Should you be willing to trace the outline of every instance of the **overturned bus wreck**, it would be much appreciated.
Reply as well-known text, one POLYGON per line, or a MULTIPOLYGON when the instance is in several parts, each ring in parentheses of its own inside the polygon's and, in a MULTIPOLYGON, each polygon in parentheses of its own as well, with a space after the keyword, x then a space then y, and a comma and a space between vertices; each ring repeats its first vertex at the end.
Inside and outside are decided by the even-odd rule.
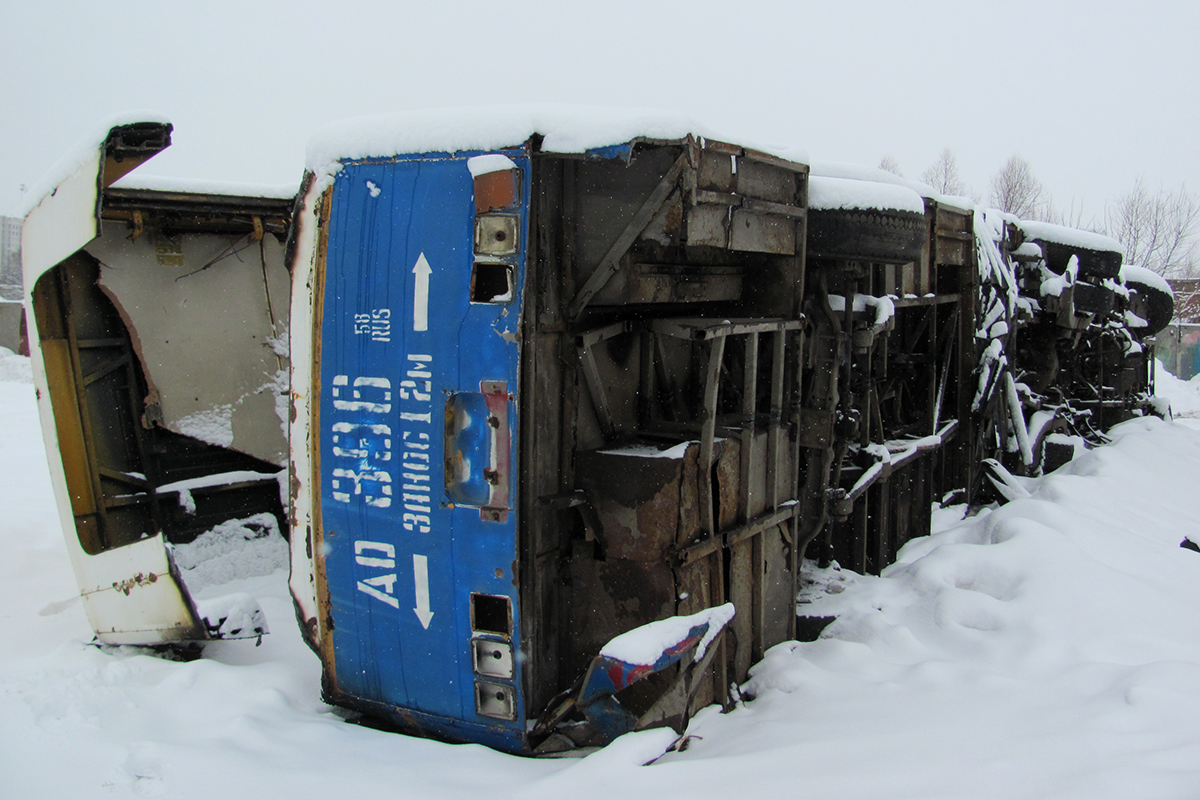
POLYGON ((250 598, 229 599, 198 608, 168 550, 230 519, 285 533, 280 477, 287 464, 287 324, 290 282, 283 255, 291 217, 291 197, 234 196, 195 190, 120 188, 114 182, 170 144, 171 124, 144 121, 114 126, 96 138, 27 217, 24 228, 24 266, 30 342, 44 435, 66 540, 89 620, 101 641, 112 644, 158 644, 235 636, 259 636, 267 630, 260 611, 250 598))
POLYGON ((878 574, 909 539, 928 533, 933 507, 1019 497, 1019 476, 1048 472, 1122 419, 1151 412, 1153 335, 1170 321, 1174 304, 1164 280, 1122 262, 1118 244, 1107 237, 1017 219, 873 170, 822 164, 704 137, 685 121, 542 111, 479 118, 450 112, 345 123, 314 142, 299 196, 112 182, 169 144, 170 124, 140 121, 113 127, 26 219, 26 288, 40 406, 64 528, 90 620, 102 642, 148 644, 260 635, 267 627, 251 600, 196 604, 172 553, 219 522, 256 520, 290 537, 290 586, 303 636, 322 661, 324 698, 403 731, 538 755, 603 745, 624 732, 665 725, 682 732, 699 707, 731 704, 752 665, 777 643, 816 636, 828 620, 805 617, 796 594, 812 561, 878 574))
POLYGON ((325 146, 332 163, 311 176, 298 227, 293 318, 295 546, 312 553, 312 575, 293 573, 293 588, 323 663, 326 696, 408 728, 523 752, 601 743, 638 726, 684 722, 696 708, 722 701, 765 649, 793 635, 799 501, 796 425, 803 351, 803 297, 807 166, 673 129, 668 136, 574 137, 552 125, 467 143, 454 153, 395 147, 340 158, 338 141, 325 146), (645 624, 682 616, 680 621, 609 641, 645 624))

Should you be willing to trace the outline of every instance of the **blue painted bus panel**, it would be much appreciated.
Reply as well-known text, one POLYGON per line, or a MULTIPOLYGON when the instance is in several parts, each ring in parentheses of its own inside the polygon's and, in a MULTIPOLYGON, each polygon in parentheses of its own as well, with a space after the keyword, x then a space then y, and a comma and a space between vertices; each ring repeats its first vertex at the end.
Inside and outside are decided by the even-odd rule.
MULTIPOLYGON (((345 165, 335 180, 329 222, 321 337, 320 468, 325 567, 333 625, 334 676, 338 690, 367 703, 421 713, 424 719, 446 718, 447 731, 462 723, 510 729, 513 738, 524 735, 519 658, 512 678, 498 681, 512 687, 516 709, 511 721, 477 715, 471 645, 471 594, 509 598, 514 652, 520 645, 514 566, 517 551, 515 510, 495 515, 451 502, 446 491, 446 403, 454 396, 483 398, 481 385, 499 382, 508 386, 507 436, 488 440, 476 425, 460 441, 476 454, 470 473, 453 480, 459 503, 481 501, 487 485, 483 473, 490 440, 508 445, 505 498, 515 496, 516 392, 520 351, 514 335, 520 314, 529 190, 518 206, 521 231, 517 253, 504 259, 512 264, 514 291, 507 303, 470 303, 475 213, 467 155, 440 154, 345 165)), ((525 173, 524 187, 529 187, 527 153, 504 151, 525 173)), ((487 412, 476 402, 465 416, 487 412)))

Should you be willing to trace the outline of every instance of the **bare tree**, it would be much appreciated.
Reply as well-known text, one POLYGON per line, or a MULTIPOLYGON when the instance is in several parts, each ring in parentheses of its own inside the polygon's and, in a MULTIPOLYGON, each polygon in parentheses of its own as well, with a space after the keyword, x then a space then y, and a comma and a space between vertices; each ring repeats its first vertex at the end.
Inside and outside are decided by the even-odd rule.
POLYGON ((1043 193, 1042 214, 1040 218, 1044 221, 1077 229, 1103 233, 1103 225, 1098 223, 1093 215, 1085 220, 1084 202, 1072 198, 1068 207, 1064 209, 1057 208, 1050 193, 1043 193))
POLYGON ((956 160, 950 148, 946 147, 935 162, 921 174, 921 180, 931 186, 940 193, 951 195, 964 195, 967 191, 959 176, 956 160))
POLYGON ((1194 272, 1199 255, 1196 241, 1200 220, 1200 202, 1183 188, 1173 192, 1160 188, 1153 192, 1147 189, 1143 178, 1138 178, 1132 189, 1111 206, 1106 206, 1104 216, 1105 232, 1119 241, 1123 246, 1127 263, 1139 264, 1167 277, 1188 277, 1194 272))
POLYGON ((881 158, 878 168, 881 170, 889 172, 898 176, 903 177, 903 174, 900 169, 897 161, 891 155, 886 155, 881 158))
POLYGON ((1045 216, 1046 206, 1044 189, 1034 175, 1030 164, 1015 153, 998 172, 992 177, 989 194, 989 202, 1001 210, 1025 219, 1035 219, 1045 216))

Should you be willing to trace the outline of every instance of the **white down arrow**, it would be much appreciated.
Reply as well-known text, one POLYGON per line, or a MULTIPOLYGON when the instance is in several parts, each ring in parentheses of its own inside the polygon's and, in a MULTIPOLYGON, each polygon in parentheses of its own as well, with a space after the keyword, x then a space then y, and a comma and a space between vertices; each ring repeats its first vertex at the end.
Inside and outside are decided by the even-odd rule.
POLYGON ((413 554, 413 563, 415 590, 415 612, 424 629, 428 629, 431 620, 434 614, 430 609, 430 601, 427 557, 423 555, 413 554))

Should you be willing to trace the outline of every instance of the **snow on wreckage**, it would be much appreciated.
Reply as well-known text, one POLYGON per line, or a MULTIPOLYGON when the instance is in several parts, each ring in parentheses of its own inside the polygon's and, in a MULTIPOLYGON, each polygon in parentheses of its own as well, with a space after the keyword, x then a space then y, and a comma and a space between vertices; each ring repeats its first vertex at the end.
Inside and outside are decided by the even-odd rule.
POLYGON ((523 752, 546 752, 604 743, 621 732, 651 725, 683 726, 697 708, 719 701, 766 648, 791 636, 797 480, 785 415, 795 404, 801 347, 799 304, 807 169, 798 162, 697 137, 688 121, 541 111, 481 120, 372 120, 340 127, 311 149, 309 189, 298 222, 295 286, 293 340, 295 518, 293 592, 324 665, 326 697, 413 729, 523 752), (707 613, 639 664, 600 654, 611 639, 649 622, 707 613), (723 628, 736 632, 739 648, 727 636, 702 649, 702 638, 723 628), (743 613, 712 616, 730 600, 743 613), (301 555, 300 530, 311 539, 301 555))
POLYGON ((237 616, 248 624, 230 624, 230 604, 217 604, 215 616, 197 608, 170 551, 225 521, 265 514, 276 537, 285 530, 279 478, 286 465, 286 340, 289 282, 282 252, 291 217, 291 196, 278 190, 229 193, 228 187, 167 186, 145 189, 120 178, 170 144, 169 122, 117 120, 80 146, 26 217, 23 234, 25 290, 39 406, 64 532, 89 619, 102 643, 160 644, 264 633, 259 610, 237 606, 237 616))
MULTIPOLYGON (((1126 268, 1108 242, 1000 216, 873 171, 821 164, 811 180, 805 158, 717 141, 685 119, 571 109, 442 112, 341 123, 316 140, 295 209, 289 198, 110 187, 100 162, 145 158, 167 144, 168 124, 117 126, 26 222, 27 233, 79 227, 73 249, 27 258, 27 280, 39 333, 46 437, 62 454, 59 496, 84 597, 116 595, 120 614, 166 618, 156 626, 115 625, 111 601, 91 617, 102 640, 145 643, 210 637, 256 626, 233 599, 224 623, 203 626, 166 548, 218 523, 278 517, 275 473, 290 465, 291 589, 304 634, 322 661, 325 698, 410 731, 530 754, 602 745, 625 731, 666 724, 681 732, 699 707, 730 703, 730 691, 773 644, 815 633, 796 613, 795 590, 804 556, 878 574, 907 540, 927 532, 938 501, 980 502, 1053 464, 1053 459, 1145 407, 1153 334, 1171 300, 1151 278, 1126 268), (162 312, 162 297, 200 307, 234 288, 251 307, 223 333, 162 312), (200 385, 180 364, 218 349, 239 360, 229 376, 200 385), (277 423, 291 411, 287 456, 277 423), (125 351, 91 350, 125 336, 125 351)), ((188 566, 219 547, 175 551, 188 566)))

